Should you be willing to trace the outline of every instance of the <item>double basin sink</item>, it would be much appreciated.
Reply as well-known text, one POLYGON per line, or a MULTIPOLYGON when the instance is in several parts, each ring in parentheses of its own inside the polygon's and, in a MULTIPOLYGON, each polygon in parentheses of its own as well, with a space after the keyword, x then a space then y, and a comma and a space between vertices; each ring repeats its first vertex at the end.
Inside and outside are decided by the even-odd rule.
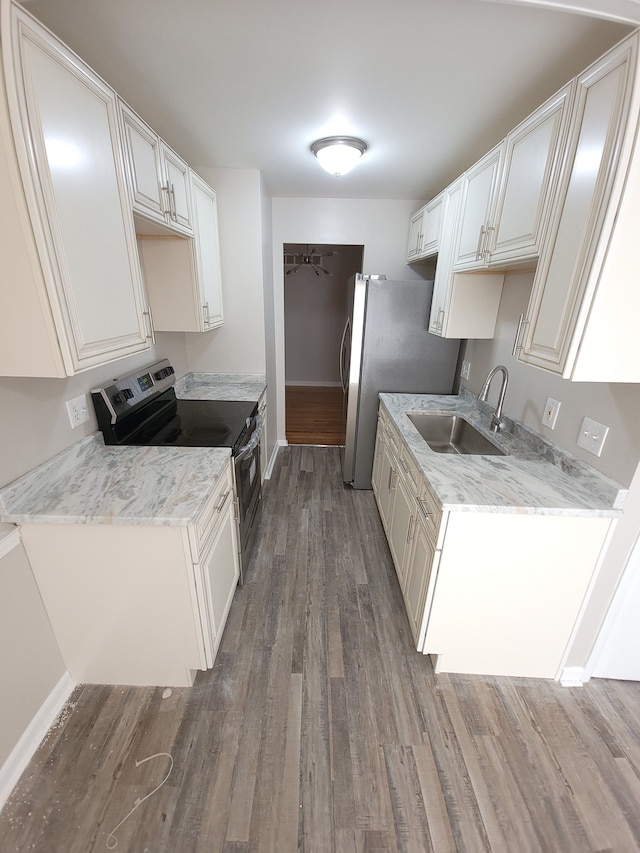
POLYGON ((444 453, 466 455, 507 455, 503 451, 477 430, 466 420, 458 414, 433 414, 425 412, 406 412, 407 416, 431 449, 437 452, 444 453))

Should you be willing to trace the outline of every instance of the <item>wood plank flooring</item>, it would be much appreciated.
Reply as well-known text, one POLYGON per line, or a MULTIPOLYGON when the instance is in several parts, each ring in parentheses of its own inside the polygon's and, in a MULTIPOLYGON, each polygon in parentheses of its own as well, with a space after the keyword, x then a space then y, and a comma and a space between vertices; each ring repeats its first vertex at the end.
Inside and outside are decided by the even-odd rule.
POLYGON ((447 851, 538 852, 632 851, 640 849, 640 684, 597 680, 571 690, 549 681, 434 674, 429 659, 414 652, 400 592, 371 492, 350 490, 341 484, 337 448, 287 447, 281 453, 266 491, 257 549, 247 569, 245 586, 237 590, 214 669, 199 675, 193 689, 176 689, 164 700, 161 689, 81 685, 39 749, 0 816, 0 850, 76 853, 109 849, 155 853, 288 853, 292 851, 349 853, 447 851), (167 782, 115 829, 127 814, 162 781, 171 764, 164 754, 137 766, 135 761, 168 752, 175 762, 167 782))
POLYGON ((344 444, 344 434, 342 422, 343 393, 341 387, 321 386, 286 386, 285 395, 286 417, 286 437, 289 444, 336 446, 344 444))

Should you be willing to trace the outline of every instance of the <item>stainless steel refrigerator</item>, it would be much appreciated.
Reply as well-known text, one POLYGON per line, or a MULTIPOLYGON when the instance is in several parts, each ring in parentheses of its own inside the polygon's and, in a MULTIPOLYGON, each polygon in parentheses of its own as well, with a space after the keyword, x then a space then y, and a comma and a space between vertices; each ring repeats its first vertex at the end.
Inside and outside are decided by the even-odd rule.
POLYGON ((446 339, 427 333, 434 282, 421 280, 411 281, 387 280, 385 276, 364 276, 359 274, 349 279, 347 301, 348 315, 341 343, 340 368, 344 399, 343 414, 344 444, 342 451, 343 480, 358 489, 370 489, 377 421, 378 397, 379 392, 404 392, 448 394, 453 392, 460 346, 460 340, 446 339))

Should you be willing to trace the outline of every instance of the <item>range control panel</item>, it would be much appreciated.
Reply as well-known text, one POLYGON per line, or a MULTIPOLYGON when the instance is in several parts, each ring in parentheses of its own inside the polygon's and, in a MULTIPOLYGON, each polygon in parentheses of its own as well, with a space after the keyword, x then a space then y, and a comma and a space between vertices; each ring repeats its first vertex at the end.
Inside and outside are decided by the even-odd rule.
POLYGON ((106 406, 110 414, 111 424, 130 413, 132 409, 156 396, 173 386, 175 379, 175 370, 166 358, 149 366, 115 380, 111 384, 90 391, 96 408, 102 404, 106 406))

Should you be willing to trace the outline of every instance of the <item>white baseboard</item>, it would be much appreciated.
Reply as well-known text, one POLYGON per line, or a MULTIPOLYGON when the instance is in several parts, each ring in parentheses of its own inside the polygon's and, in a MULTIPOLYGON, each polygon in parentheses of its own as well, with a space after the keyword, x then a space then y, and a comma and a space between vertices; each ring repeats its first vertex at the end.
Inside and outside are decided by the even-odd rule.
POLYGON ((65 673, 53 689, 29 724, 14 748, 0 769, 0 809, 2 808, 35 752, 58 715, 68 700, 76 685, 69 673, 65 673))
POLYGON ((559 680, 561 685, 565 687, 581 687, 588 679, 585 673, 584 667, 580 666, 569 666, 562 669, 559 680))
POLYGON ((285 440, 277 440, 276 444, 275 444, 268 464, 265 473, 265 480, 270 479, 273 469, 275 465, 280 447, 288 446, 288 442, 285 440))

